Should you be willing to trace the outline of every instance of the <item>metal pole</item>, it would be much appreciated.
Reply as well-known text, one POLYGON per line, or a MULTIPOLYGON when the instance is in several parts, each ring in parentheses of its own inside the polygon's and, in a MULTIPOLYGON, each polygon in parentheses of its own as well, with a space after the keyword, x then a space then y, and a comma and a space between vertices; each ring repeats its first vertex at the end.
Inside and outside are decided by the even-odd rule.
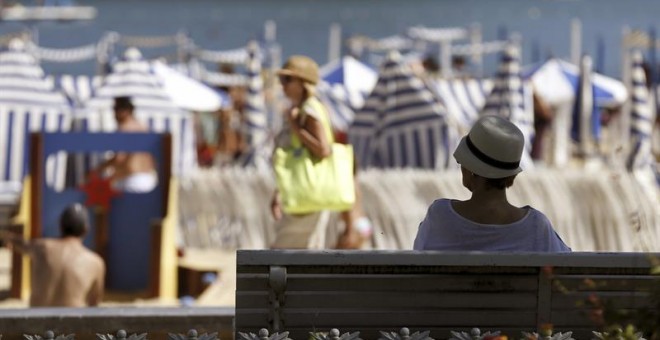
POLYGON ((582 40, 581 42, 582 34, 582 27, 580 19, 574 18, 571 22, 570 45, 571 43, 571 61, 576 65, 580 65, 580 60, 582 52, 581 53, 582 40))
MULTIPOLYGON (((481 25, 478 23, 473 23, 470 28, 470 39, 472 47, 482 45, 483 39, 481 29, 481 25)), ((476 75, 482 78, 483 74, 483 49, 473 49, 472 57, 472 61, 475 66, 476 75)))
POLYGON ((328 62, 332 62, 341 58, 342 36, 342 29, 341 25, 337 23, 333 23, 330 27, 329 37, 328 54, 328 62))
POLYGON ((652 112, 653 116, 655 116, 657 109, 657 93, 656 89, 657 81, 657 56, 656 52, 657 46, 657 36, 655 26, 651 26, 649 30, 649 63, 648 61, 649 72, 647 82, 651 86, 649 91, 651 102, 653 103, 652 112))
MULTIPOLYGON (((631 59, 629 53, 629 49, 628 38, 631 33, 631 29, 627 26, 622 27, 621 68, 621 79, 627 89, 631 89, 631 75, 630 71, 631 65, 631 59)), ((620 144, 624 153, 620 154, 624 158, 629 146, 631 115, 631 102, 630 100, 631 96, 629 93, 628 99, 624 103, 622 109, 620 121, 620 127, 619 136, 621 136, 620 144)))
POLYGON ((453 76, 451 60, 452 59, 451 44, 451 40, 444 40, 440 42, 440 62, 441 66, 442 78, 447 79, 451 79, 453 76))

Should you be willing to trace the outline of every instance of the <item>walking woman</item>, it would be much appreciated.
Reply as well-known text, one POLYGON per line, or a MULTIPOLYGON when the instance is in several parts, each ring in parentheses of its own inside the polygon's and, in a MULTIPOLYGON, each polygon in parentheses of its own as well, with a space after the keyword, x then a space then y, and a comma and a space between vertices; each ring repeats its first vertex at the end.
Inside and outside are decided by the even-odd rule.
MULTIPOLYGON (((333 135, 328 111, 315 95, 316 85, 319 81, 319 72, 317 63, 307 56, 296 55, 289 58, 278 74, 285 96, 290 100, 291 106, 285 113, 287 123, 275 141, 277 148, 304 147, 314 159, 321 159, 330 156, 332 151, 333 135)), ((325 238, 326 226, 335 219, 335 215, 326 210, 321 210, 304 214, 287 214, 283 213, 281 197, 279 192, 275 192, 271 202, 271 210, 276 222, 276 238, 271 247, 276 248, 303 249, 322 248, 326 246, 325 238)), ((345 232, 353 232, 348 225, 345 232)))

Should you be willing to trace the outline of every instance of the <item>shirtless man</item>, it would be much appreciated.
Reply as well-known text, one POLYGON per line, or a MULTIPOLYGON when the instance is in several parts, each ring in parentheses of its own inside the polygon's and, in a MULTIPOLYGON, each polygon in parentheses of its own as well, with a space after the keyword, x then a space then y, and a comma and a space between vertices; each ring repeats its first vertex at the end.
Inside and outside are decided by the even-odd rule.
POLYGON ((60 217, 61 239, 49 238, 26 241, 19 235, 7 232, 0 233, 0 237, 8 242, 16 251, 28 255, 31 260, 31 288, 30 307, 74 307, 97 306, 103 297, 104 287, 105 265, 101 257, 83 246, 83 238, 88 229, 88 216, 85 208, 79 204, 74 204, 66 208, 60 217))
MULTIPOLYGON (((149 153, 140 152, 136 153, 118 153, 113 157, 101 165, 96 171, 102 175, 107 171, 113 187, 116 191, 136 193, 143 193, 151 191, 157 184, 157 174, 155 170, 155 163, 152 156, 149 153)), ((116 97, 114 104, 115 118, 117 122, 119 132, 148 132, 148 129, 137 120, 133 114, 134 107, 129 97, 116 97)))

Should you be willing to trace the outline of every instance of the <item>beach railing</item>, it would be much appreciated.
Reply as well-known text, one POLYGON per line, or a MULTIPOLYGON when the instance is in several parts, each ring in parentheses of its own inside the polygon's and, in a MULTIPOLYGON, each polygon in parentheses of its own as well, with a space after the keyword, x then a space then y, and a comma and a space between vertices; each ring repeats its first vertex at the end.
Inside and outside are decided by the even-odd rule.
MULTIPOLYGON (((472 328, 469 332, 463 331, 453 331, 450 340, 507 340, 508 336, 502 335, 500 331, 488 331, 483 334, 479 328, 472 328)), ((417 331, 411 334, 409 328, 403 327, 398 332, 390 331, 381 331, 378 340, 434 340, 430 331, 417 331)), ((338 329, 334 328, 327 332, 310 331, 309 339, 316 340, 361 340, 359 331, 353 332, 341 333, 338 329)), ((243 340, 293 340, 288 338, 289 332, 278 332, 271 334, 267 329, 263 328, 256 333, 238 333, 238 339, 243 340)), ((561 332, 553 334, 551 330, 544 330, 541 334, 534 332, 521 332, 521 338, 527 340, 575 340, 570 332, 561 332)), ((221 340, 217 333, 207 333, 199 334, 197 330, 191 328, 186 334, 176 333, 167 333, 167 340, 221 340)), ((124 330, 120 330, 115 334, 96 334, 96 340, 140 340, 153 339, 149 333, 137 333, 129 334, 124 330)), ((57 335, 50 330, 45 332, 43 336, 39 335, 24 334, 23 337, 28 340, 71 340, 75 339, 76 334, 65 334, 57 335)), ((593 339, 607 339, 625 334, 623 330, 617 330, 613 332, 601 332, 593 331, 593 339)), ((643 340, 643 334, 638 332, 625 339, 631 340, 643 340)))

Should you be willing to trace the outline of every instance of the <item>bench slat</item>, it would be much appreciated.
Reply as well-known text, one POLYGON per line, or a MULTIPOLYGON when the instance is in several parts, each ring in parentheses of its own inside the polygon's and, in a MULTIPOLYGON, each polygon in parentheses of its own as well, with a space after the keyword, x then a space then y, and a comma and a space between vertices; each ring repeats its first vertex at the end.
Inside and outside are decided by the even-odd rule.
POLYGON ((496 275, 480 276, 434 275, 322 275, 306 275, 299 274, 295 275, 287 275, 287 291, 297 291, 301 290, 308 291, 316 290, 320 291, 335 290, 339 287, 347 291, 390 291, 394 292, 403 290, 415 292, 432 291, 489 291, 494 292, 537 291, 538 281, 536 276, 527 275, 513 276, 496 275), (402 288, 401 284, 402 280, 412 283, 402 288))
POLYGON ((651 294, 647 292, 590 292, 581 292, 562 294, 557 294, 552 297, 552 303, 551 305, 553 310, 567 310, 584 309, 590 306, 590 299, 593 297, 598 297, 602 303, 603 302, 607 301, 617 308, 631 309, 642 308, 648 305, 649 299, 651 298, 651 294))
POLYGON ((660 277, 654 277, 649 274, 645 276, 627 276, 605 275, 593 276, 585 275, 557 276, 553 277, 553 291, 559 292, 564 290, 575 291, 592 291, 596 290, 601 291, 649 291, 654 287, 660 286, 660 277))
POLYGON ((536 323, 536 314, 523 311, 491 310, 469 310, 433 311, 422 309, 409 309, 405 310, 393 309, 381 309, 377 311, 367 310, 352 310, 348 312, 340 309, 324 310, 322 314, 317 314, 315 309, 296 309, 295 311, 285 310, 284 315, 284 325, 295 327, 300 326, 323 328, 337 327, 347 325, 351 325, 357 329, 374 324, 406 325, 410 327, 422 326, 432 324, 437 326, 450 325, 461 327, 472 327, 476 325, 483 327, 494 327, 521 326, 534 327, 536 323))
MULTIPOLYGON (((531 293, 416 293, 413 298, 408 292, 358 292, 332 291, 312 292, 288 292, 285 296, 285 307, 290 305, 299 308, 316 308, 320 309, 335 308, 343 308, 347 310, 355 308, 365 309, 376 308, 432 308, 436 309, 475 308, 491 309, 495 308, 504 309, 524 309, 532 312, 536 312, 536 295, 531 293)), ((268 294, 255 292, 249 294, 240 292, 236 296, 238 305, 248 308, 261 307, 268 304, 268 294)))

